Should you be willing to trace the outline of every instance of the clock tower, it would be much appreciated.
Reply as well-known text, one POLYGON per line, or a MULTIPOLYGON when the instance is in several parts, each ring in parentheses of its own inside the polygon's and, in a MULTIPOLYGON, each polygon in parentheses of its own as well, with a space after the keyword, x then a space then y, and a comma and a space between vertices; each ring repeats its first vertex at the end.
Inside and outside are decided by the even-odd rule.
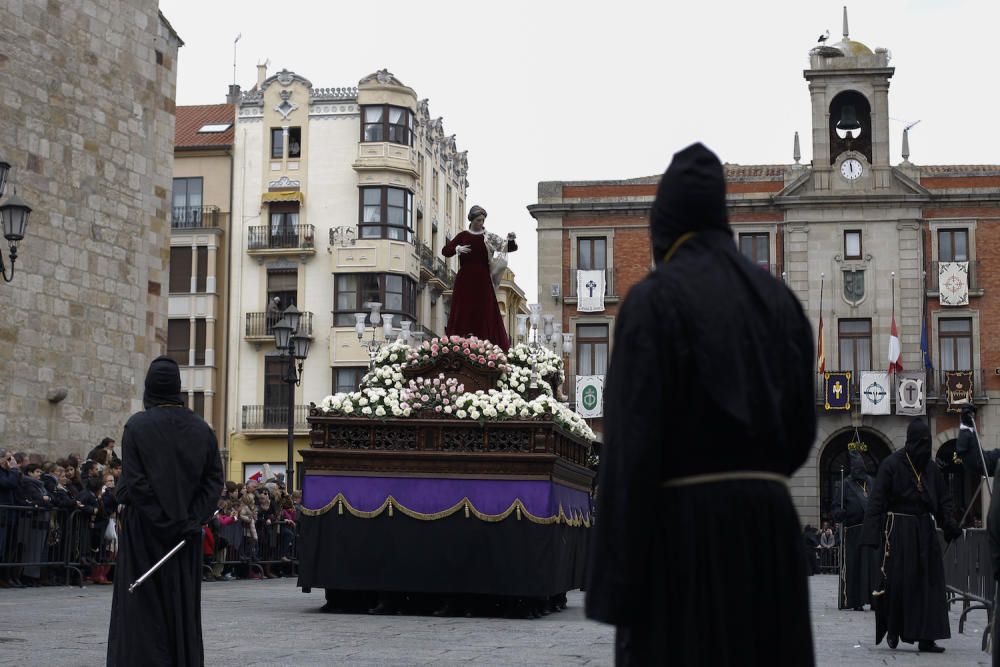
POLYGON ((869 47, 849 37, 847 11, 845 6, 843 17, 843 39, 836 44, 818 46, 810 51, 810 68, 803 72, 809 84, 812 112, 812 139, 813 151, 812 172, 813 188, 816 192, 857 191, 871 192, 890 188, 893 180, 889 160, 888 88, 894 69, 888 66, 890 56, 886 49, 878 48, 873 52, 869 47))

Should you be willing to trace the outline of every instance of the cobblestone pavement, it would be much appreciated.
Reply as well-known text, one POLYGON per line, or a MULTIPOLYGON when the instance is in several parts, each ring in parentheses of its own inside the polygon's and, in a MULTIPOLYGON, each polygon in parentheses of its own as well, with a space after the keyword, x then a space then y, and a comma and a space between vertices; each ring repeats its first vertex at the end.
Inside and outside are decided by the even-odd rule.
MULTIPOLYGON (((322 592, 303 595, 289 579, 211 583, 203 586, 203 617, 207 664, 212 666, 317 665, 611 665, 613 629, 584 619, 581 592, 570 593, 568 610, 536 620, 481 619, 321 614, 317 610, 323 602, 322 592)), ((109 587, 90 586, 83 588, 54 587, 0 590, 0 665, 89 666, 103 664, 111 597, 109 587)), ((939 642, 948 649, 941 655, 917 654, 915 648, 902 643, 896 651, 873 645, 874 623, 872 612, 848 612, 835 609, 836 577, 818 576, 811 578, 814 632, 819 665, 989 665, 989 656, 978 649, 985 623, 985 612, 973 612, 962 636, 958 634, 958 607, 951 613, 953 638, 939 642)))

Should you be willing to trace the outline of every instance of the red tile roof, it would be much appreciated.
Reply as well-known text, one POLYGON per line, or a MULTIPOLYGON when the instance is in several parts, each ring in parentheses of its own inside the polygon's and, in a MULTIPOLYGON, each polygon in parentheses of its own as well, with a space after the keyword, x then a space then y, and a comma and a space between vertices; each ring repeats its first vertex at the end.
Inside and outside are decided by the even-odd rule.
POLYGON ((175 149, 219 147, 232 146, 234 141, 235 106, 230 104, 218 104, 216 105, 179 106, 176 109, 175 149), (231 124, 227 130, 220 132, 198 132, 202 127, 208 124, 227 124, 231 124))

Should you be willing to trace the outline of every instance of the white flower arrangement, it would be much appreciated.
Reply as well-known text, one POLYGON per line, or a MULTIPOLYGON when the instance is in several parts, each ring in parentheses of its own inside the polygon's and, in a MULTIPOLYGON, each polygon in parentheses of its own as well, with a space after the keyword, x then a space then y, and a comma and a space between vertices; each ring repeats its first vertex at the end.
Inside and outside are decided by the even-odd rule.
POLYGON ((595 436, 585 420, 555 398, 545 378, 555 373, 562 379, 562 361, 553 353, 520 345, 511 350, 509 359, 492 343, 472 338, 466 339, 455 336, 425 342, 416 350, 398 341, 380 350, 373 369, 364 376, 359 390, 325 397, 318 406, 327 414, 381 419, 437 416, 478 422, 536 419, 550 419, 573 434, 587 440, 594 440, 595 436), (465 392, 464 385, 442 373, 435 377, 405 379, 403 369, 423 366, 442 354, 462 354, 481 367, 503 371, 497 388, 486 391, 465 392), (533 381, 544 393, 529 401, 525 396, 533 381), (446 345, 449 351, 441 353, 446 345))
POLYGON ((508 363, 512 366, 518 366, 534 371, 547 382, 549 378, 557 378, 557 384, 562 384, 565 380, 563 361, 561 357, 551 350, 544 346, 534 347, 523 342, 510 349, 507 354, 508 363))

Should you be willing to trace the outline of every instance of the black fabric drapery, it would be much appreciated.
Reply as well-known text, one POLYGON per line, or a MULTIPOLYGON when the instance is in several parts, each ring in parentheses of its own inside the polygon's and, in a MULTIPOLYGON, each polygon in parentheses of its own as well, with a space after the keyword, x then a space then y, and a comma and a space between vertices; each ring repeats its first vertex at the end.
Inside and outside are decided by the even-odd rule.
POLYGON ((499 522, 487 522, 459 513, 429 521, 411 518, 401 513, 385 513, 373 518, 361 518, 330 511, 317 516, 302 516, 298 527, 299 587, 355 591, 373 591, 427 593, 464 593, 542 597, 554 595, 582 587, 588 529, 560 524, 538 524, 512 515, 499 522))

